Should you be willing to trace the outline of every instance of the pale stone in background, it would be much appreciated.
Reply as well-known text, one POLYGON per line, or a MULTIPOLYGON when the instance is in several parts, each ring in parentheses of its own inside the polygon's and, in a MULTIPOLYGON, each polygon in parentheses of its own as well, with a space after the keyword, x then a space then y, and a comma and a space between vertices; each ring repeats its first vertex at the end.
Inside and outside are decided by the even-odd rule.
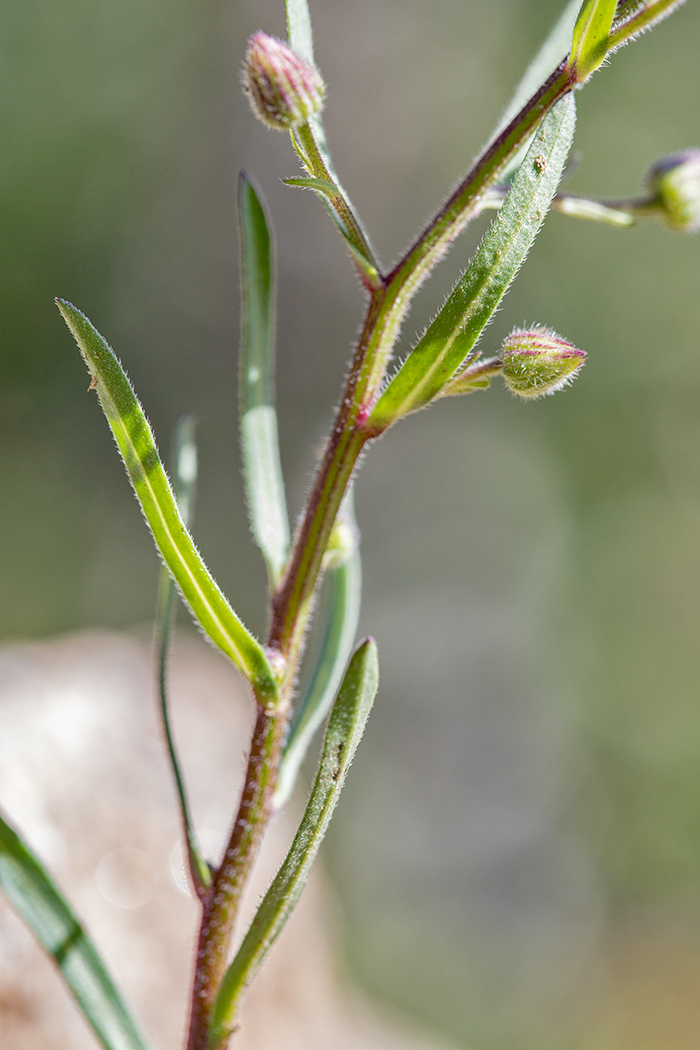
MULTIPOLYGON (((155 699, 154 668, 149 646, 127 636, 109 633, 88 633, 51 642, 10 646, 0 653, 0 803, 6 816, 24 835, 62 887, 91 934, 157 1050, 174 1050, 181 1047, 197 913, 194 902, 178 887, 178 826, 174 791, 161 740, 155 699)), ((316 872, 288 928, 277 943, 247 999, 237 1046, 241 1050, 425 1050, 428 1046, 379 1021, 339 974, 332 939, 332 904, 316 872)), ((202 642, 188 637, 177 642, 171 664, 171 696, 177 734, 189 782, 195 819, 212 848, 228 828, 252 722, 252 705, 235 670, 202 642)), ((0 1027, 3 1050, 87 1050, 97 1045, 66 993, 52 966, 6 903, 0 900, 0 1027)), ((246 907, 251 914, 285 851, 294 829, 291 817, 282 816, 273 824, 246 907)))

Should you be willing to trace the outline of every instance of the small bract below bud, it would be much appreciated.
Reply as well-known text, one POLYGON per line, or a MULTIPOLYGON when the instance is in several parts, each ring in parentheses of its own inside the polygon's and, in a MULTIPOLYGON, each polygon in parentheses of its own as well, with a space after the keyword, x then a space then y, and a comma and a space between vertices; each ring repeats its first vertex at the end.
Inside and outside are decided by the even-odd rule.
POLYGON ((654 199, 656 213, 672 228, 689 232, 700 232, 700 149, 689 149, 668 156, 657 162, 650 170, 647 177, 649 187, 654 199))
POLYGON ((553 393, 565 386, 572 380, 584 363, 587 354, 558 336, 554 331, 542 326, 534 326, 528 329, 515 329, 505 340, 501 349, 502 373, 507 386, 512 393, 524 398, 534 398, 553 393))
POLYGON ((321 110, 325 91, 324 82, 315 67, 301 58, 286 44, 260 31, 254 34, 249 40, 243 73, 243 84, 255 116, 269 127, 279 130, 288 130, 307 121, 313 114, 321 110))

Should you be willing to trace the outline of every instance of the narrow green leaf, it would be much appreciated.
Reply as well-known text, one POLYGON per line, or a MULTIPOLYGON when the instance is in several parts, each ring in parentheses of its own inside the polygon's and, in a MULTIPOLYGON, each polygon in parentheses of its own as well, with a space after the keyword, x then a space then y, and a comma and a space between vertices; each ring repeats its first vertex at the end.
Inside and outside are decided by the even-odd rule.
POLYGON ((274 810, 282 809, 291 795, 299 770, 313 737, 328 715, 354 644, 359 620, 361 592, 361 560, 359 551, 355 551, 343 564, 326 572, 324 584, 329 593, 328 598, 329 611, 321 650, 315 670, 290 730, 279 772, 278 783, 274 799, 274 810))
POLYGON ((288 555, 290 534, 279 453, 277 417, 274 405, 274 280, 271 236, 264 208, 249 178, 242 172, 239 179, 239 211, 241 262, 242 317, 240 367, 240 395, 241 441, 247 499, 252 530, 267 564, 272 589, 279 583, 288 555))
POLYGON ((285 0, 288 39, 292 48, 298 55, 309 63, 314 64, 313 42, 311 20, 307 0, 285 0))
MULTIPOLYGON (((155 626, 156 651, 158 655, 158 676, 160 707, 164 733, 179 802, 182 828, 186 847, 189 871, 196 893, 200 896, 211 883, 211 873, 201 853, 193 823, 191 819, 184 780, 178 759, 170 723, 167 689, 167 662, 175 610, 175 583, 164 566, 161 572, 155 626)), ((176 425, 173 439, 174 489, 181 516, 186 525, 191 524, 197 475, 197 452, 194 435, 195 422, 191 414, 180 417, 176 425)))
POLYGON ((307 881, 312 863, 327 830, 347 773, 364 730, 378 687, 378 664, 376 644, 368 638, 356 651, 350 662, 334 705, 325 738, 318 772, 306 810, 289 852, 262 902, 237 954, 225 975, 214 1008, 210 1045, 213 1050, 225 1044, 234 1024, 236 1010, 241 994, 290 916, 307 881))
POLYGON ((359 217, 333 169, 323 136, 320 119, 315 118, 293 130, 291 134, 293 144, 304 167, 309 173, 309 178, 283 180, 288 184, 313 189, 320 193, 324 204, 350 248, 364 283, 371 289, 383 286, 374 254, 359 217))
POLYGON ((605 59, 608 49, 608 41, 617 6, 617 0, 584 0, 574 28, 569 66, 575 71, 578 82, 582 83, 605 59))
POLYGON ((176 501, 159 457, 151 429, 126 375, 112 350, 86 317, 71 304, 63 300, 56 302, 77 343, 92 375, 92 382, 115 438, 133 487, 163 560, 174 578, 184 599, 203 630, 215 645, 235 663, 251 683, 260 701, 277 703, 277 689, 273 675, 260 643, 250 634, 233 611, 207 569, 179 513, 176 501))
POLYGON ((42 867, 14 830, 0 817, 0 887, 47 954, 54 960, 68 988, 97 1038, 106 1050, 148 1050, 148 1045, 122 999, 95 948, 69 906, 42 867))
POLYGON ((338 189, 336 184, 325 179, 306 177, 290 177, 282 180, 286 185, 314 190, 321 193, 330 198, 334 197, 337 193, 338 189))
POLYGON ((575 106, 573 95, 569 94, 559 101, 542 121, 501 209, 486 233, 469 267, 426 332, 381 396, 366 425, 369 430, 379 432, 400 417, 425 405, 438 395, 470 353, 525 259, 538 233, 556 190, 572 141, 575 124, 575 106))
POLYGON ((358 237, 357 229, 353 225, 350 231, 342 218, 343 210, 342 189, 338 184, 322 178, 296 177, 282 180, 286 185, 315 191, 321 195, 327 208, 337 227, 347 244, 367 287, 377 289, 383 286, 379 270, 368 253, 369 249, 367 242, 358 237))

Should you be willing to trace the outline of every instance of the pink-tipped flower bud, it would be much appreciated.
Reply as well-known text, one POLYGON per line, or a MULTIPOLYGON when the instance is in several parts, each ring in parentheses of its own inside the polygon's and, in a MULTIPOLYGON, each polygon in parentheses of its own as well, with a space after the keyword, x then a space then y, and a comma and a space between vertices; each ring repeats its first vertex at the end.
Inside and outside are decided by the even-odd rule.
POLYGON ((700 149, 689 149, 664 157, 650 169, 647 179, 659 217, 674 229, 690 232, 700 232, 700 149))
POLYGON ((315 67, 301 58, 286 44, 260 31, 249 39, 243 73, 243 84, 255 116, 269 127, 279 130, 288 130, 308 120, 310 116, 322 109, 325 90, 324 82, 315 67))
POLYGON ((574 378, 584 363, 587 354, 559 336, 553 331, 542 326, 534 326, 528 329, 515 329, 505 340, 501 349, 502 373, 507 386, 512 393, 524 398, 534 398, 553 393, 565 386, 574 378))

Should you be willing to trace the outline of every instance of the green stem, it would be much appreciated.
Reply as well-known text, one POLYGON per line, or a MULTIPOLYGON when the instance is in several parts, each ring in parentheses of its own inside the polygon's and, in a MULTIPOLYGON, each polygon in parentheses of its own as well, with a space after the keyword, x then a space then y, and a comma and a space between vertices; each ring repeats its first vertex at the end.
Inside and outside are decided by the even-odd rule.
POLYGON ((435 264, 471 218, 479 211, 482 196, 495 181, 511 157, 555 103, 574 87, 574 79, 565 59, 476 161, 460 184, 387 278, 387 284, 391 288, 398 285, 410 301, 435 264))
POLYGON ((381 339, 386 293, 377 290, 370 301, 364 326, 341 403, 292 553, 285 577, 273 601, 273 615, 268 641, 269 647, 282 653, 287 660, 291 675, 296 672, 305 630, 305 617, 300 616, 300 610, 308 607, 317 585, 323 558, 338 511, 360 453, 367 438, 359 429, 364 395, 368 379, 367 363, 376 353, 377 346, 381 339))
POLYGON ((369 241, 358 217, 329 165, 317 142, 310 124, 306 123, 297 128, 292 134, 292 140, 303 162, 313 177, 322 180, 336 191, 327 188, 324 195, 330 209, 343 235, 353 250, 353 254, 360 276, 368 290, 372 291, 382 285, 379 268, 369 241))
MULTIPOLYGON (((658 209, 656 198, 649 195, 639 198, 607 199, 590 198, 575 194, 557 193, 550 204, 552 209, 571 217, 621 227, 633 226, 640 217, 652 214, 658 209)), ((510 186, 500 185, 491 189, 480 201, 480 210, 497 210, 501 208, 507 196, 510 186)))

